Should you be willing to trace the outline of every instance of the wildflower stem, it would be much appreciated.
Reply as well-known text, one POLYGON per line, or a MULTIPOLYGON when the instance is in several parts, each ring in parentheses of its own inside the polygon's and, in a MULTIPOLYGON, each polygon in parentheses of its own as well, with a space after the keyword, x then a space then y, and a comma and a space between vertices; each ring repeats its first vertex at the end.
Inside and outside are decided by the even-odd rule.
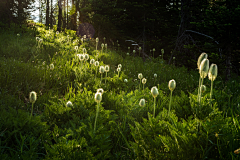
POLYGON ((97 103, 97 108, 95 121, 94 126, 94 133, 96 130, 96 124, 99 110, 99 104, 101 103, 97 103))
POLYGON ((199 97, 199 105, 201 109, 201 95, 202 91, 201 87, 203 83, 204 78, 202 78, 200 87, 199 92, 200 92, 199 97))
POLYGON ((141 90, 140 86, 141 82, 141 78, 140 81, 139 86, 139 90, 141 90))
POLYGON ((155 117, 155 108, 156 98, 154 96, 154 108, 153 113, 153 117, 155 117))
POLYGON ((102 78, 102 72, 101 74, 101 79, 100 84, 101 86, 102 78))
POLYGON ((106 71, 105 83, 106 85, 107 73, 106 71))
POLYGON ((201 75, 199 78, 199 83, 198 94, 197 101, 199 102, 200 89, 201 85, 201 75))
POLYGON ((210 98, 211 106, 212 104, 212 97, 213 85, 213 81, 211 81, 211 85, 210 98))
POLYGON ((30 118, 30 120, 33 112, 33 104, 35 103, 32 103, 32 108, 30 118))
POLYGON ((172 98, 172 90, 171 92, 170 99, 169 108, 168 117, 169 115, 171 106, 172 98))

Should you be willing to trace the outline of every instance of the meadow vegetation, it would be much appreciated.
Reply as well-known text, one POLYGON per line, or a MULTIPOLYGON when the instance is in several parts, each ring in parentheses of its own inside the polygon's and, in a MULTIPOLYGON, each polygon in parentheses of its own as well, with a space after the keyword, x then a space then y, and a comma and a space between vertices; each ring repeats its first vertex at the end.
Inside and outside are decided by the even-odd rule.
POLYGON ((240 110, 239 106, 240 100, 240 81, 238 76, 227 82, 223 81, 222 75, 217 75, 213 82, 206 77, 201 80, 198 65, 190 70, 184 67, 177 67, 173 64, 169 66, 162 57, 150 58, 145 61, 136 53, 136 57, 132 52, 133 48, 129 48, 129 55, 120 49, 128 50, 128 46, 112 46, 105 43, 103 38, 91 39, 82 39, 76 36, 75 31, 56 32, 56 26, 52 29, 48 29, 44 25, 37 23, 35 28, 24 27, 20 29, 14 26, 0 31, 0 149, 0 159, 4 160, 13 159, 169 159, 173 160, 184 159, 231 159, 235 160, 240 159, 240 122, 239 118, 240 110), (84 62, 81 57, 83 52, 89 56, 84 62))

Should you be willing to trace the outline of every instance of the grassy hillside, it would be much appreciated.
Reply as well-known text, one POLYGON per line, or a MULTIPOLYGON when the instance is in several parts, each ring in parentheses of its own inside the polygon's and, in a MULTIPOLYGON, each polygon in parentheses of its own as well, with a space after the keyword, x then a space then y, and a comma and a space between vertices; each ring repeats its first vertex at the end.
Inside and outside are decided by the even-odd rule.
POLYGON ((96 39, 82 41, 79 37, 75 37, 75 32, 70 30, 59 33, 54 30, 46 30, 43 25, 37 23, 36 28, 17 28, 1 29, 0 34, 0 147, 0 159, 130 159, 240 159, 240 124, 239 116, 240 110, 239 106, 240 100, 240 81, 238 76, 225 84, 219 74, 213 84, 212 100, 210 97, 211 81, 206 77, 203 82, 207 90, 201 94, 201 104, 198 99, 199 75, 198 67, 188 70, 183 67, 179 68, 174 65, 167 65, 165 61, 159 57, 155 59, 149 58, 144 62, 141 57, 135 56, 122 52, 121 48, 127 50, 127 46, 116 47, 109 44, 107 48, 101 46, 103 39, 99 39, 97 51, 96 50, 96 39), (176 86, 171 94, 168 84, 174 78, 176 86), (109 65, 109 72, 99 73, 99 67, 109 65), (31 101, 30 91, 35 91, 37 95, 36 101, 31 101), (89 56, 89 60, 81 60, 81 55, 85 51, 89 56), (151 91, 155 85, 157 89, 156 98, 154 98, 151 91), (140 72, 146 80, 144 86, 139 78, 140 72), (99 66, 90 63, 91 59, 98 60, 99 66), (104 90, 102 94, 95 95, 100 87, 104 90), (120 63, 121 71, 117 71, 120 63))

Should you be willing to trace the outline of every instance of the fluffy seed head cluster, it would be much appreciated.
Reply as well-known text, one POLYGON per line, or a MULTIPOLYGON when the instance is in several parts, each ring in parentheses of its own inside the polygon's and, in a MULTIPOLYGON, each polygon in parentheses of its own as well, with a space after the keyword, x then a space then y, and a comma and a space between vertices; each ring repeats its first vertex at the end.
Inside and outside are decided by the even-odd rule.
POLYGON ((53 70, 54 68, 54 64, 50 64, 50 69, 53 70))
POLYGON ((87 54, 85 54, 84 57, 85 60, 88 60, 89 59, 89 55, 87 54))
POLYGON ((18 38, 20 35, 21 34, 17 34, 18 38))
POLYGON ((99 62, 97 61, 95 61, 94 64, 95 66, 99 66, 99 62))
POLYGON ((78 46, 75 46, 74 49, 77 50, 78 50, 78 46))
POLYGON ((97 36, 96 40, 97 44, 99 42, 99 38, 97 36))
POLYGON ((126 79, 124 79, 124 82, 127 83, 129 81, 126 79))
POLYGON ((107 48, 107 44, 105 44, 106 49, 107 48))
POLYGON ((100 66, 99 71, 100 73, 104 73, 105 69, 105 67, 104 66, 100 66))
POLYGON ((155 48, 153 48, 153 52, 155 52, 155 48))
POLYGON ((197 66, 199 70, 200 68, 201 62, 205 59, 207 59, 208 55, 207 54, 203 52, 199 57, 198 59, 197 66))
POLYGON ((176 83, 174 79, 172 79, 171 81, 170 79, 168 86, 171 91, 173 91, 176 87, 176 83))
POLYGON ((155 72, 154 77, 155 78, 157 78, 157 74, 155 72))
POLYGON ((142 73, 139 73, 138 76, 139 79, 142 79, 143 77, 142 73))
POLYGON ((161 53, 164 54, 164 49, 161 49, 161 53))
POLYGON ((218 72, 217 65, 215 64, 211 64, 208 74, 209 80, 214 81, 216 79, 218 72))
POLYGON ((145 99, 141 99, 139 103, 139 104, 142 108, 145 104, 145 99))
POLYGON ((59 31, 57 31, 56 33, 58 36, 59 32, 59 31))
POLYGON ((86 39, 86 35, 85 34, 83 38, 86 39))
POLYGON ((109 65, 106 65, 105 68, 105 72, 109 72, 110 69, 109 65))
POLYGON ((201 63, 199 71, 201 78, 206 78, 207 74, 208 76, 209 66, 209 60, 208 59, 204 59, 201 63))
POLYGON ((81 62, 82 61, 84 60, 84 54, 79 54, 79 58, 81 62))
POLYGON ((144 79, 143 77, 142 82, 144 85, 147 81, 147 79, 145 78, 144 79))
POLYGON ((68 101, 66 104, 67 107, 72 107, 73 105, 71 101, 68 101))
POLYGON ((122 68, 122 65, 120 64, 119 63, 118 68, 122 68))
POLYGON ((37 99, 37 93, 35 91, 31 91, 33 92, 30 92, 29 97, 30 103, 35 103, 35 102, 37 99))
POLYGON ((201 90, 203 94, 206 90, 206 86, 205 85, 201 85, 201 90))
POLYGON ((118 67, 117 70, 117 72, 120 72, 121 70, 122 69, 118 67))
POLYGON ((102 49, 104 46, 103 42, 101 45, 102 49))
POLYGON ((95 94, 95 101, 98 103, 100 103, 102 99, 102 93, 98 92, 95 94))
POLYGON ((95 60, 93 59, 91 59, 90 62, 90 64, 94 64, 95 60))
POLYGON ((155 86, 151 88, 151 93, 154 98, 156 98, 157 97, 159 93, 157 87, 155 86))
POLYGON ((98 88, 100 89, 97 89, 97 93, 98 92, 102 94, 104 93, 104 90, 102 88, 98 88))

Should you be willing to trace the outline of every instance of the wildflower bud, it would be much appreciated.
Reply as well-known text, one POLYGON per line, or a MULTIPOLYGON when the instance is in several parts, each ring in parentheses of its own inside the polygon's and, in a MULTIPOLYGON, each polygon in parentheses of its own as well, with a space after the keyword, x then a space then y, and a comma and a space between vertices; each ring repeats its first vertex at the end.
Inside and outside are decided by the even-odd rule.
POLYGON ((133 54, 134 53, 137 51, 133 50, 133 54))
POLYGON ((202 85, 201 88, 202 93, 204 93, 206 90, 206 86, 204 85, 202 85))
POLYGON ((208 59, 204 59, 201 63, 199 71, 201 78, 205 78, 208 74, 209 66, 209 60, 208 59))
POLYGON ((99 42, 99 38, 96 38, 96 42, 98 43, 99 42))
POLYGON ((88 60, 89 59, 89 55, 87 54, 85 54, 84 57, 85 60, 88 60))
POLYGON ((83 38, 86 39, 86 35, 85 34, 83 38))
POLYGON ((142 73, 139 73, 138 76, 139 79, 142 79, 143 77, 142 73))
POLYGON ((94 64, 95 60, 93 59, 91 59, 90 62, 90 64, 94 64))
POLYGON ((53 70, 54 69, 54 65, 52 64, 50 64, 50 69, 53 70))
POLYGON ((21 34, 17 34, 18 38, 20 35, 21 34))
POLYGON ((104 73, 105 68, 103 67, 105 66, 100 66, 99 71, 100 73, 104 73))
POLYGON ((30 92, 29 97, 30 103, 35 103, 35 102, 37 98, 37 93, 35 91, 31 91, 33 92, 30 92))
POLYGON ((139 51, 140 50, 143 48, 139 47, 139 51))
POLYGON ((144 79, 143 77, 142 82, 144 85, 147 81, 147 79, 145 78, 144 79))
POLYGON ((126 79, 124 79, 124 82, 127 83, 129 81, 126 79))
POLYGON ((173 60, 175 60, 175 57, 173 57, 173 60))
POLYGON ((129 56, 129 53, 127 53, 127 56, 129 56))
POLYGON ((86 54, 87 52, 86 48, 83 48, 83 54, 86 54))
POLYGON ((118 68, 122 68, 122 65, 120 64, 119 63, 118 68))
POLYGON ((97 61, 96 60, 94 64, 96 65, 94 66, 99 66, 99 62, 97 61))
POLYGON ((104 92, 105 91, 101 88, 99 88, 98 90, 97 88, 97 92, 103 94, 104 92))
POLYGON ((215 64, 211 64, 208 74, 209 80, 214 81, 216 79, 218 72, 217 65, 215 64))
POLYGON ((127 48, 130 50, 130 47, 127 48))
POLYGON ((104 46, 103 42, 101 45, 102 49, 104 46))
POLYGON ((74 46, 76 47, 73 49, 78 50, 78 46, 74 46))
POLYGON ((142 108, 145 104, 145 99, 141 99, 139 103, 139 104, 142 108))
POLYGON ((109 65, 106 65, 105 68, 105 72, 109 72, 110 69, 109 65))
POLYGON ((120 45, 121 44, 118 44, 118 48, 120 45))
POLYGON ((59 31, 57 31, 56 33, 58 36, 59 32, 59 31))
POLYGON ((107 44, 105 44, 106 49, 107 48, 107 44))
POLYGON ((161 53, 164 54, 164 49, 161 49, 161 53))
POLYGON ((84 60, 84 54, 79 54, 79 58, 81 62, 82 61, 84 60))
POLYGON ((154 77, 155 78, 157 78, 157 74, 155 72, 154 77))
POLYGON ((153 52, 155 52, 155 48, 153 48, 153 52))
POLYGON ((199 70, 200 68, 201 62, 205 59, 207 59, 208 55, 207 54, 203 52, 199 57, 198 60, 197 64, 198 68, 199 70))
POLYGON ((122 69, 118 67, 117 70, 117 72, 120 72, 121 70, 122 69))
POLYGON ((173 79, 169 81, 169 85, 168 86, 171 91, 173 91, 176 87, 176 83, 174 79, 173 79))
POLYGON ((68 101, 66 104, 67 107, 72 107, 73 105, 71 101, 68 101))
POLYGON ((95 95, 95 101, 98 103, 100 103, 102 99, 102 94, 99 92, 98 91, 95 95))
POLYGON ((151 88, 151 93, 154 98, 156 98, 157 97, 159 93, 157 87, 155 86, 151 88))

